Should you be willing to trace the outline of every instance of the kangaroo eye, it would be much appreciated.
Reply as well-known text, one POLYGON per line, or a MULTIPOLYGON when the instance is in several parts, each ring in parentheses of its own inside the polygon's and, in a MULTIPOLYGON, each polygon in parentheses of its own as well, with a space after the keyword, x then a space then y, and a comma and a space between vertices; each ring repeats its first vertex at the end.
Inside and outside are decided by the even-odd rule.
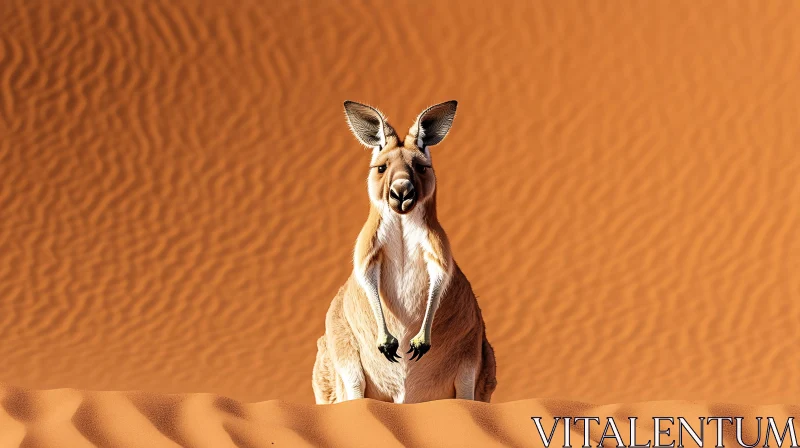
POLYGON ((377 167, 379 173, 383 173, 385 172, 387 167, 386 164, 384 164, 377 167))
POLYGON ((416 171, 421 174, 425 173, 428 167, 424 165, 417 164, 415 167, 416 171))

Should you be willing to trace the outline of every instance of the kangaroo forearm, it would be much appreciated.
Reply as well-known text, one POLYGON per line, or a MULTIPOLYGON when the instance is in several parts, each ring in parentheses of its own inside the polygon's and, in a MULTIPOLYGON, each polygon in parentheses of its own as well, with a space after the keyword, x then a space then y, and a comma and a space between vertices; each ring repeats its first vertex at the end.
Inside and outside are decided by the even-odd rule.
POLYGON ((430 337, 434 317, 437 310, 443 294, 450 280, 449 275, 441 266, 436 265, 429 267, 430 285, 425 315, 423 320, 422 331, 426 337, 430 337))
POLYGON ((370 263, 358 277, 359 283, 364 290, 371 308, 374 314, 379 334, 383 332, 387 332, 386 324, 379 293, 380 263, 376 262, 370 263))
POLYGON ((437 288, 437 291, 430 294, 427 301, 426 311, 423 322, 422 327, 422 331, 426 337, 430 337, 432 325, 435 313, 438 308, 440 300, 441 295, 440 288, 437 288))

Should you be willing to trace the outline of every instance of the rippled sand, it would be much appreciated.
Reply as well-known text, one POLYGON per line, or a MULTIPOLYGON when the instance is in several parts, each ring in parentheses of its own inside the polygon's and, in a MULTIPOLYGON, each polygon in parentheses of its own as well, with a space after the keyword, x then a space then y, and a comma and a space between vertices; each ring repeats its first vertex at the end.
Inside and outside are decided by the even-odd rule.
MULTIPOLYGON (((35 391, 5 388, 1 390, 2 404, 0 411, 0 446, 109 447, 143 447, 249 448, 277 446, 340 447, 403 447, 420 446, 443 447, 544 447, 531 417, 540 417, 545 434, 549 436, 555 417, 597 417, 602 424, 589 422, 591 446, 598 446, 608 418, 612 417, 624 444, 631 445, 629 417, 636 417, 636 441, 642 445, 654 440, 654 417, 673 417, 674 424, 664 421, 659 425, 662 430, 670 429, 670 434, 661 436, 661 442, 667 444, 678 439, 678 417, 683 417, 708 447, 716 445, 716 421, 702 430, 699 418, 714 416, 742 416, 742 440, 748 444, 764 439, 767 429, 766 416, 774 417, 780 435, 789 416, 797 416, 800 406, 757 406, 681 401, 664 401, 603 405, 563 400, 524 400, 495 404, 456 400, 446 400, 410 405, 399 405, 369 400, 360 400, 325 406, 275 401, 244 403, 223 396, 208 394, 161 395, 138 392, 89 392, 70 389, 35 391), (759 430, 756 417, 763 417, 763 424, 759 430)), ((571 425, 570 444, 576 448, 584 443, 584 425, 571 425)), ((733 426, 723 423, 723 440, 726 446, 739 446, 733 426)), ((557 423, 551 447, 564 445, 563 424, 557 423)), ((687 446, 696 446, 685 430, 682 437, 687 446)), ((609 438, 603 446, 615 446, 614 438, 609 438)))

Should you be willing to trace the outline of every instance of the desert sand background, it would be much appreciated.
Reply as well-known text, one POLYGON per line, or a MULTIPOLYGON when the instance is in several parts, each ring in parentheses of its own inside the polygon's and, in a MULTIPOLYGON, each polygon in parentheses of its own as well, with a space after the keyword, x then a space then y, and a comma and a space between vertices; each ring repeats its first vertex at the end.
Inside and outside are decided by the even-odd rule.
POLYGON ((351 249, 369 207, 365 187, 369 155, 348 132, 341 103, 348 98, 378 106, 398 130, 405 131, 423 108, 448 99, 459 99, 459 111, 449 137, 432 151, 438 179, 439 214, 459 263, 479 297, 499 367, 495 403, 534 398, 604 403, 682 400, 760 404, 800 403, 800 181, 800 2, 498 2, 424 2, 8 1, 0 6, 0 383, 28 389, 135 390, 144 393, 211 393, 248 403, 277 399, 300 406, 312 403, 311 371, 328 304, 351 270, 351 249))

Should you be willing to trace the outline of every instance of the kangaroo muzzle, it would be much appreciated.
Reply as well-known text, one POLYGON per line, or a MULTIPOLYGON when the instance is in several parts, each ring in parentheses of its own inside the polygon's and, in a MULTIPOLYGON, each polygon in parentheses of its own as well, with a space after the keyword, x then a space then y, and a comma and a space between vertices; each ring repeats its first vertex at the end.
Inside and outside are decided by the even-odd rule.
POLYGON ((410 180, 404 179, 398 179, 391 184, 388 202, 390 207, 396 212, 400 214, 405 214, 412 210, 416 202, 417 197, 415 188, 410 180))

